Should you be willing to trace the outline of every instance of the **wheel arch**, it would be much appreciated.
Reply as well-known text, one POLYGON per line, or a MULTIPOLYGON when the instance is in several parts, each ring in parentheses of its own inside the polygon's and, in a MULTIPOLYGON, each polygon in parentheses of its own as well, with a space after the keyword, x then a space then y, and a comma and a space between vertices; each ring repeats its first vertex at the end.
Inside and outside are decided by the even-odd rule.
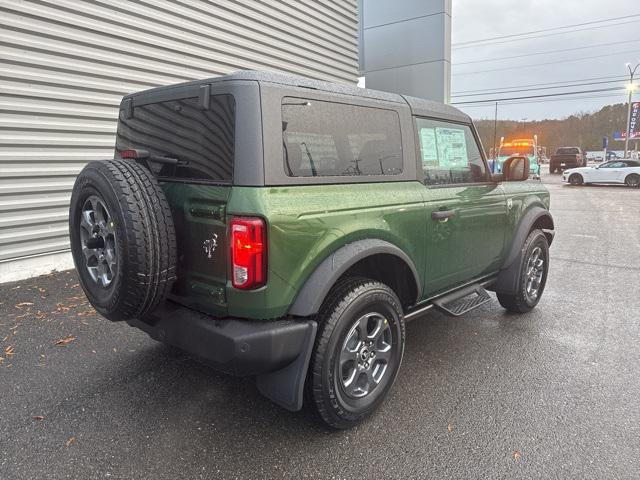
POLYGON ((630 172, 632 173, 627 174, 625 178, 624 179, 624 183, 628 185, 628 179, 635 176, 636 177, 640 177, 640 173, 634 172, 630 172))
POLYGON ((496 282, 487 289, 502 293, 513 293, 519 277, 520 273, 521 258, 523 254, 523 247, 526 240, 529 235, 533 230, 540 229, 546 235, 549 246, 551 245, 555 234, 553 218, 547 209, 540 206, 534 205, 529 208, 522 217, 514 234, 510 248, 505 260, 499 272, 496 282))
POLYGON ((574 177, 578 177, 581 179, 581 183, 585 183, 586 181, 585 176, 583 172, 574 172, 570 173, 567 179, 568 182, 571 183, 571 178, 574 177))
POLYGON ((333 285, 343 276, 352 274, 368 277, 386 284, 399 296, 404 308, 416 302, 419 294, 422 290, 420 277, 413 261, 404 251, 397 246, 384 240, 376 239, 362 239, 345 245, 337 249, 321 262, 307 279, 297 294, 288 312, 292 316, 308 316, 316 314, 333 285))

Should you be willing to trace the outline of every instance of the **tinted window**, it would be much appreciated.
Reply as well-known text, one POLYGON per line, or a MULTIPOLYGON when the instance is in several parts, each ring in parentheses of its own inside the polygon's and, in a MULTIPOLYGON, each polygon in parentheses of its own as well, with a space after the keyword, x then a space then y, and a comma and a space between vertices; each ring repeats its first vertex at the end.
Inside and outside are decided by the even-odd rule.
POLYGON ((198 98, 180 99, 134 107, 133 118, 126 118, 124 110, 120 111, 116 145, 117 152, 127 149, 146 149, 150 154, 175 158, 186 164, 177 166, 149 162, 149 166, 157 176, 167 178, 178 178, 204 180, 219 182, 231 182, 233 170, 235 117, 235 103, 232 95, 218 95, 210 97, 210 109, 204 110, 198 107, 198 98))
POLYGON ((307 100, 295 98, 284 98, 282 105, 283 151, 285 172, 289 176, 297 177, 326 176, 397 175, 403 172, 401 137, 399 118, 396 112, 388 110, 313 100, 307 100))
POLYGON ((612 162, 603 164, 601 167, 602 168, 623 168, 627 166, 625 163, 626 162, 617 161, 616 162, 612 162))
POLYGON ((420 118, 415 119, 420 149, 420 155, 424 177, 424 183, 428 185, 471 183, 483 182, 487 180, 487 171, 474 136, 469 126, 450 123, 420 118))

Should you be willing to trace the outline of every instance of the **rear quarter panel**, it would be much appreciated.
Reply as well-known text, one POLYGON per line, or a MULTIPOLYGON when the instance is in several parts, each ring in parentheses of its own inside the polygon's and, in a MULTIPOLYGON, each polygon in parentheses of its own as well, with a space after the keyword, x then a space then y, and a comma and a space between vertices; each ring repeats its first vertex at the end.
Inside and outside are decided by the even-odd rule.
POLYGON ((227 294, 229 315, 259 319, 276 318, 286 314, 298 291, 317 266, 334 251, 347 243, 366 238, 376 238, 387 241, 401 248, 412 260, 421 276, 424 263, 425 234, 424 207, 421 193, 422 185, 416 182, 260 187, 233 187, 227 210, 229 215, 258 215, 268 220, 268 277, 266 286, 254 291, 235 290, 228 283, 227 294))

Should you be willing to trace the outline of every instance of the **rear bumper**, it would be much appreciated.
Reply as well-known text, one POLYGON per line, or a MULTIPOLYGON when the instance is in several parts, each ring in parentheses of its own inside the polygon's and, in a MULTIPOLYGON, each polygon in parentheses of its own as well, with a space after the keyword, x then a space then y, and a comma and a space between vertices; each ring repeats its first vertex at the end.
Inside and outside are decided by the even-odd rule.
POLYGON ((297 360, 309 356, 315 334, 316 324, 309 320, 299 320, 253 321, 231 318, 218 319, 167 301, 144 320, 130 320, 129 324, 144 331, 156 340, 173 345, 198 357, 218 370, 235 375, 258 375, 278 371, 297 360))
POLYGON ((569 162, 561 162, 555 161, 550 163, 551 168, 558 168, 565 169, 578 168, 584 166, 583 163, 575 162, 567 161, 569 162))

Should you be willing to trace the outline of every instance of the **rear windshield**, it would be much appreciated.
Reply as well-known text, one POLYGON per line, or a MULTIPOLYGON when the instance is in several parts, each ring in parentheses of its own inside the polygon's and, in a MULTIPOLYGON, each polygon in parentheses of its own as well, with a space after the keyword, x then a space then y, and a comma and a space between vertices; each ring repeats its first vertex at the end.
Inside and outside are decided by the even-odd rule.
POLYGON ((116 154, 127 149, 138 149, 145 150, 154 155, 174 158, 180 161, 180 165, 170 165, 152 162, 147 163, 157 176, 166 179, 187 179, 225 183, 232 182, 234 157, 235 105, 233 95, 215 95, 210 98, 209 109, 200 109, 198 97, 173 100, 139 106, 133 108, 133 118, 126 118, 125 110, 120 110, 116 144, 116 154))
POLYGON ((559 148, 556 153, 556 154, 561 155, 575 155, 580 153, 579 149, 575 148, 559 148))
POLYGON ((282 103, 282 117, 284 168, 289 177, 386 175, 402 175, 403 165, 399 115, 394 111, 376 108, 366 107, 314 100, 286 97, 282 103))

